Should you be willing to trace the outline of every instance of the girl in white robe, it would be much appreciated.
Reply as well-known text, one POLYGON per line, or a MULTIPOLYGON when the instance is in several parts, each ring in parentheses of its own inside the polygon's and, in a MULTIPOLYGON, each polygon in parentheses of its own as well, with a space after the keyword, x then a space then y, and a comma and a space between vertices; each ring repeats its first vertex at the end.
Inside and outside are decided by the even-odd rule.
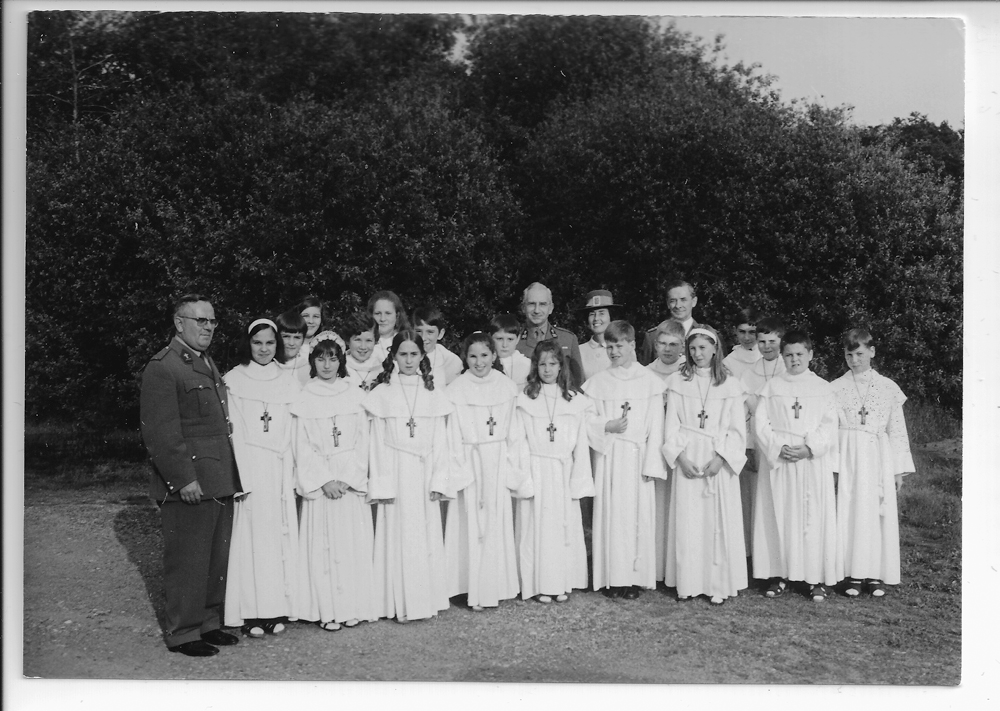
POLYGON ((588 583, 587 556, 581 512, 580 499, 594 496, 594 490, 587 431, 587 418, 597 416, 593 404, 581 391, 571 389, 561 349, 555 341, 542 341, 535 349, 526 391, 518 395, 517 413, 526 437, 526 447, 522 447, 522 468, 530 470, 534 496, 517 502, 516 532, 521 593, 523 599, 534 598, 541 603, 566 602, 573 589, 585 589, 588 583))
POLYGON ((296 488, 303 500, 299 533, 298 618, 317 621, 327 632, 356 626, 361 620, 377 620, 373 584, 373 557, 374 535, 370 507, 363 501, 367 492, 369 448, 369 421, 362 404, 366 393, 347 382, 343 351, 331 335, 320 334, 310 353, 311 378, 290 410, 294 418, 293 450, 296 461, 296 488))
POLYGON ((906 399, 898 385, 871 368, 870 362, 875 353, 874 339, 866 329, 850 329, 843 338, 846 359, 850 370, 832 383, 837 401, 839 428, 839 475, 837 493, 838 565, 841 576, 848 578, 847 595, 853 597, 860 594, 864 585, 873 597, 883 597, 887 586, 900 583, 900 564, 897 492, 905 475, 915 471, 902 406, 906 399))
POLYGON ((822 601, 827 595, 826 585, 835 585, 839 580, 836 565, 836 508, 833 472, 837 465, 837 412, 831 385, 807 368, 812 356, 812 342, 803 331, 791 331, 782 338, 781 349, 786 371, 766 383, 758 392, 754 419, 761 464, 755 495, 752 549, 754 578, 771 580, 766 597, 779 597, 790 581, 806 582, 813 601, 822 601))
POLYGON ((593 400, 597 415, 588 424, 588 438, 592 451, 595 488, 592 540, 593 556, 593 590, 605 589, 605 596, 637 599, 642 588, 653 589, 656 585, 658 543, 655 538, 656 507, 654 480, 666 480, 666 471, 660 450, 663 439, 663 382, 635 360, 635 331, 626 321, 613 321, 604 333, 612 366, 583 383, 583 391, 593 400))
POLYGON ((364 392, 370 391, 374 386, 377 378, 382 371, 382 359, 377 358, 374 354, 376 339, 375 334, 377 327, 368 314, 360 315, 349 321, 343 331, 346 342, 346 359, 347 378, 351 385, 360 389, 364 392))
POLYGON ((367 308, 369 317, 376 323, 376 340, 374 348, 374 356, 378 362, 383 363, 383 369, 395 335, 403 330, 412 330, 401 300, 399 296, 392 291, 382 290, 374 293, 369 300, 367 308))
POLYGON ((518 391, 513 382, 493 366, 497 357, 491 338, 482 331, 465 338, 462 349, 467 370, 446 389, 447 398, 455 405, 455 416, 463 450, 461 482, 452 488, 454 499, 448 506, 445 540, 448 569, 449 597, 467 593, 467 604, 474 610, 499 606, 499 601, 515 597, 519 591, 511 496, 531 497, 531 478, 518 465, 516 452, 524 435, 515 414, 518 391))
POLYGON ((228 388, 234 450, 244 492, 237 497, 228 567, 225 607, 225 625, 242 626, 243 633, 255 638, 282 632, 286 618, 295 614, 297 581, 298 535, 291 446, 292 419, 289 407, 300 396, 298 382, 290 371, 280 368, 273 358, 283 349, 275 324, 267 319, 258 319, 251 324, 240 346, 241 363, 223 377, 228 388))
POLYGON ((746 460, 745 445, 744 393, 740 382, 728 375, 721 362, 721 340, 713 328, 702 326, 691 330, 686 339, 687 361, 680 372, 670 377, 667 386, 667 406, 663 451, 667 464, 672 470, 667 526, 665 585, 676 588, 679 599, 706 594, 712 604, 720 605, 748 585, 740 492, 738 476, 746 460))
POLYGON ((370 443, 368 502, 379 504, 376 523, 374 564, 375 613, 377 617, 395 618, 400 623, 432 617, 449 606, 440 500, 448 497, 451 487, 452 457, 458 446, 449 419, 455 408, 429 380, 430 368, 420 338, 414 332, 406 330, 396 334, 390 347, 386 369, 361 404, 372 418, 370 443))

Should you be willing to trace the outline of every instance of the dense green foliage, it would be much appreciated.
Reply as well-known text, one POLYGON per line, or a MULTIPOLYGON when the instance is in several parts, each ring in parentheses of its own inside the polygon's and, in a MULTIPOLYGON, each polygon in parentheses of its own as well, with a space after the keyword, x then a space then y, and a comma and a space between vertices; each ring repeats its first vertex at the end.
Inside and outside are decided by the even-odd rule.
POLYGON ((222 366, 231 365, 232 343, 248 319, 286 309, 305 293, 321 293, 340 317, 360 309, 374 289, 393 288, 409 308, 433 301, 448 314, 451 340, 481 325, 497 311, 515 310, 523 286, 540 279, 555 291, 558 323, 580 328, 569 311, 587 289, 610 287, 637 327, 648 328, 666 316, 663 287, 672 276, 684 276, 699 287, 698 319, 725 328, 734 310, 750 302, 814 333, 817 371, 830 378, 844 370, 836 336, 850 325, 869 324, 879 339, 879 366, 912 396, 956 407, 961 401, 962 230, 959 133, 913 118, 875 129, 856 129, 844 110, 782 104, 753 68, 721 66, 718 49, 639 18, 491 18, 466 24, 454 16, 33 12, 29 25, 27 304, 27 404, 30 415, 134 418, 138 372, 166 339, 170 298, 189 290, 210 294, 223 321, 214 350, 222 366), (454 52, 460 29, 468 41, 463 59, 454 52))

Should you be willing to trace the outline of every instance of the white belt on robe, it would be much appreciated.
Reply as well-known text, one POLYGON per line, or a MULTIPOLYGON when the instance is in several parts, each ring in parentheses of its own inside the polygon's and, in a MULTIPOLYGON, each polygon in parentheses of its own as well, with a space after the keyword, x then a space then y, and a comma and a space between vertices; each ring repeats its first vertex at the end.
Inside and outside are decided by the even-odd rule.
MULTIPOLYGON (((808 528, 813 517, 812 514, 817 507, 812 504, 814 503, 809 495, 808 488, 803 487, 803 494, 800 507, 800 514, 804 526, 808 528)), ((774 432, 787 438, 791 441, 801 440, 798 444, 805 444, 805 436, 801 434, 786 430, 775 429, 774 432)))
MULTIPOLYGON (((726 539, 722 531, 722 524, 725 518, 724 513, 722 499, 719 493, 718 477, 722 473, 721 469, 715 476, 702 476, 704 484, 702 498, 714 498, 715 504, 713 512, 714 516, 713 537, 713 564, 722 564, 727 558, 727 548, 726 539)), ((719 434, 714 428, 710 430, 685 424, 680 424, 681 429, 687 429, 701 436, 708 436, 712 441, 714 452, 714 446, 719 434)))
POLYGON ((839 430, 854 431, 869 435, 876 438, 878 442, 879 456, 883 474, 879 479, 879 512, 881 517, 886 516, 885 497, 885 475, 893 472, 893 461, 891 444, 887 432, 878 426, 868 425, 847 424, 839 426, 839 430))
MULTIPOLYGON (((386 442, 384 445, 391 449, 418 457, 419 460, 425 467, 427 458, 431 453, 430 449, 423 451, 416 451, 391 442, 386 442)), ((433 527, 433 522, 430 516, 425 516, 425 531, 427 535, 434 536, 433 527)), ((433 558, 433 550, 428 548, 428 559, 433 558)), ((440 526, 440 521, 438 521, 438 526, 440 526)))
POLYGON ((572 454, 568 457, 565 455, 531 452, 531 456, 536 456, 542 458, 552 459, 560 462, 563 481, 564 491, 568 494, 563 499, 563 512, 564 546, 571 546, 570 517, 572 498, 570 488, 570 481, 572 469, 572 454))

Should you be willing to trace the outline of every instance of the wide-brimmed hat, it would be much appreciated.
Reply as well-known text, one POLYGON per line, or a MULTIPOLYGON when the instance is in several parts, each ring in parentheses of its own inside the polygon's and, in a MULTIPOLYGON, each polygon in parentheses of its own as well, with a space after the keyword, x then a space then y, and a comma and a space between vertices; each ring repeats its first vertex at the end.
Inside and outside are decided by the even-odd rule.
POLYGON ((585 305, 574 310, 580 312, 588 312, 592 310, 606 308, 622 307, 625 305, 620 303, 615 303, 611 292, 607 290, 595 290, 587 293, 585 297, 585 305))

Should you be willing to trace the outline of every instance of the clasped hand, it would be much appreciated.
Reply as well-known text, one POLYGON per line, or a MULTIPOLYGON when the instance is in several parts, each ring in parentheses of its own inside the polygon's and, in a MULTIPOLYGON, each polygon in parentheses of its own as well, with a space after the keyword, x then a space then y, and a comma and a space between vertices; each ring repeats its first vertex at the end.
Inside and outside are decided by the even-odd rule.
POLYGON ((326 483, 321 487, 325 497, 336 500, 342 497, 348 491, 349 487, 344 481, 332 480, 326 483))
POLYGON ((709 463, 700 471, 685 455, 680 455, 676 461, 681 472, 685 477, 690 479, 716 476, 722 468, 723 460, 716 454, 709 463))
POLYGON ((811 449, 805 444, 793 446, 783 445, 779 454, 779 458, 791 462, 796 462, 800 460, 812 458, 812 454, 811 449))

